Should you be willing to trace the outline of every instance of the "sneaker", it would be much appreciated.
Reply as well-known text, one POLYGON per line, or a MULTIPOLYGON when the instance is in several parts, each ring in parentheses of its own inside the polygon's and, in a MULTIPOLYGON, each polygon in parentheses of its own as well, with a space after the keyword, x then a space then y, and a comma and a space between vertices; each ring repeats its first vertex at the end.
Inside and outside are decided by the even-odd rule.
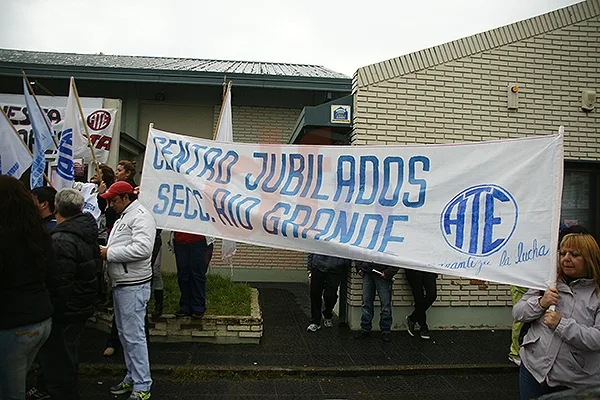
POLYGON ((332 319, 324 319, 323 323, 324 327, 328 328, 332 328, 333 326, 333 324, 332 319))
POLYGON ((421 339, 427 340, 431 339, 430 333, 427 327, 420 329, 420 335, 421 339))
POLYGON ((521 362, 520 357, 516 356, 509 356, 508 359, 512 362, 518 366, 522 365, 521 364, 521 362))
POLYGON ((113 356, 115 352, 115 348, 111 347, 106 347, 103 353, 104 358, 105 357, 109 357, 113 356))
POLYGON ((388 331, 381 333, 381 338, 383 342, 391 342, 391 332, 386 332, 388 331))
POLYGON ((406 316, 406 319, 407 331, 410 336, 413 337, 415 336, 415 322, 412 321, 409 316, 406 316))
POLYGON ((133 391, 130 396, 127 400, 147 400, 151 398, 151 394, 148 390, 148 392, 140 391, 133 391))
POLYGON ((118 385, 110 387, 109 391, 110 390, 111 394, 116 395, 127 394, 125 393, 133 392, 133 384, 122 381, 118 385))
POLYGON ((307 327, 307 331, 310 332, 315 332, 320 329, 321 329, 321 325, 317 325, 317 324, 312 323, 307 327))
POLYGON ((365 339, 369 337, 370 335, 370 331, 361 330, 357 332, 354 337, 356 339, 365 339))
POLYGON ((50 399, 50 395, 41 391, 33 386, 26 394, 26 399, 29 400, 45 400, 50 399))

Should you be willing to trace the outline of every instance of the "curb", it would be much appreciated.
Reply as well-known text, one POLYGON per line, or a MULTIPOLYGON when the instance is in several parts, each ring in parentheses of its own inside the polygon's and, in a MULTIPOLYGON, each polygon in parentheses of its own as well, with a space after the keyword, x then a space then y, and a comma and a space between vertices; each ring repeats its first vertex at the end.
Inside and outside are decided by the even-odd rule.
MULTIPOLYGON (((272 378, 294 376, 298 377, 319 376, 337 376, 342 377, 412 375, 419 374, 448 374, 487 373, 491 374, 504 373, 518 373, 518 368, 514 365, 508 363, 504 364, 434 364, 428 365, 370 366, 318 367, 308 367, 292 366, 288 367, 274 366, 224 366, 202 365, 177 365, 155 364, 151 367, 153 375, 175 378, 189 378, 201 379, 223 377, 242 376, 258 378, 272 378)), ((124 365, 120 364, 103 363, 95 364, 81 363, 80 368, 80 374, 89 376, 100 375, 120 375, 125 373, 124 365)))

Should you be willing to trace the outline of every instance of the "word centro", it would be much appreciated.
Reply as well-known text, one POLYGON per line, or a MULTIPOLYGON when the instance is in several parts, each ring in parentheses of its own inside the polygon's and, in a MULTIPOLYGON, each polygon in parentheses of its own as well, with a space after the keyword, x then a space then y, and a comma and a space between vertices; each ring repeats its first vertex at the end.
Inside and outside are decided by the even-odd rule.
POLYGON ((326 159, 324 154, 280 153, 253 152, 251 156, 231 149, 226 151, 220 148, 157 136, 153 136, 153 142, 155 146, 152 166, 154 170, 171 170, 179 174, 189 175, 221 185, 230 185, 234 176, 241 176, 246 190, 297 198, 308 198, 321 201, 338 201, 360 205, 371 205, 376 203, 385 207, 394 207, 401 204, 408 208, 420 208, 426 203, 427 182, 423 175, 430 171, 430 160, 427 156, 415 155, 406 160, 399 156, 389 156, 382 158, 372 155, 355 155, 343 154, 332 160, 326 159), (334 171, 328 173, 336 183, 324 182, 327 176, 326 171, 334 171))

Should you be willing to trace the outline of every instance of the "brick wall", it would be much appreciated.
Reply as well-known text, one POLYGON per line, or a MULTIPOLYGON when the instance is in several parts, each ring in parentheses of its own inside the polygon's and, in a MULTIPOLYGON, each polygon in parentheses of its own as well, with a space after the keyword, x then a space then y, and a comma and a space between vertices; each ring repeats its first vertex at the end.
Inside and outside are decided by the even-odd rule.
MULTIPOLYGON (((295 125, 301 111, 297 109, 233 106, 232 110, 234 141, 245 143, 270 144, 285 144, 295 125)), ((255 246, 237 242, 237 251, 234 260, 235 268, 288 269, 306 269, 306 253, 255 246)), ((215 244, 215 252, 210 266, 225 267, 221 261, 221 241, 217 240, 215 244)), ((214 115, 215 127, 219 117, 220 105, 214 108, 214 115)))
MULTIPOLYGON (((570 160, 600 161, 600 115, 597 109, 587 114, 581 110, 581 89, 591 89, 600 94, 600 0, 589 1, 511 25, 360 69, 354 76, 353 87, 355 106, 352 139, 352 145, 431 143, 446 143, 522 137, 556 132, 560 124, 565 126, 565 159, 570 160), (508 85, 519 85, 519 108, 513 111, 507 109, 508 85)), ((438 306, 502 306, 511 304, 507 286, 443 275, 438 280, 438 306)), ((411 305, 412 297, 404 277, 399 274, 394 284, 394 306, 411 305)), ((349 304, 360 307, 361 282, 356 274, 349 278, 349 304)))

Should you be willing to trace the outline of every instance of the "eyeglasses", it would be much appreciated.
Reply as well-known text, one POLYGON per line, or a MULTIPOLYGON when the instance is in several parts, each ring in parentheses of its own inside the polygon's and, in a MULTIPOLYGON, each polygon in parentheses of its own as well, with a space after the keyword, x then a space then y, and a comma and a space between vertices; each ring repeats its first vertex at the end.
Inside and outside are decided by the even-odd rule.
POLYGON ((573 258, 583 257, 582 256, 582 254, 578 252, 566 251, 559 251, 560 258, 561 257, 565 257, 569 252, 573 258))

